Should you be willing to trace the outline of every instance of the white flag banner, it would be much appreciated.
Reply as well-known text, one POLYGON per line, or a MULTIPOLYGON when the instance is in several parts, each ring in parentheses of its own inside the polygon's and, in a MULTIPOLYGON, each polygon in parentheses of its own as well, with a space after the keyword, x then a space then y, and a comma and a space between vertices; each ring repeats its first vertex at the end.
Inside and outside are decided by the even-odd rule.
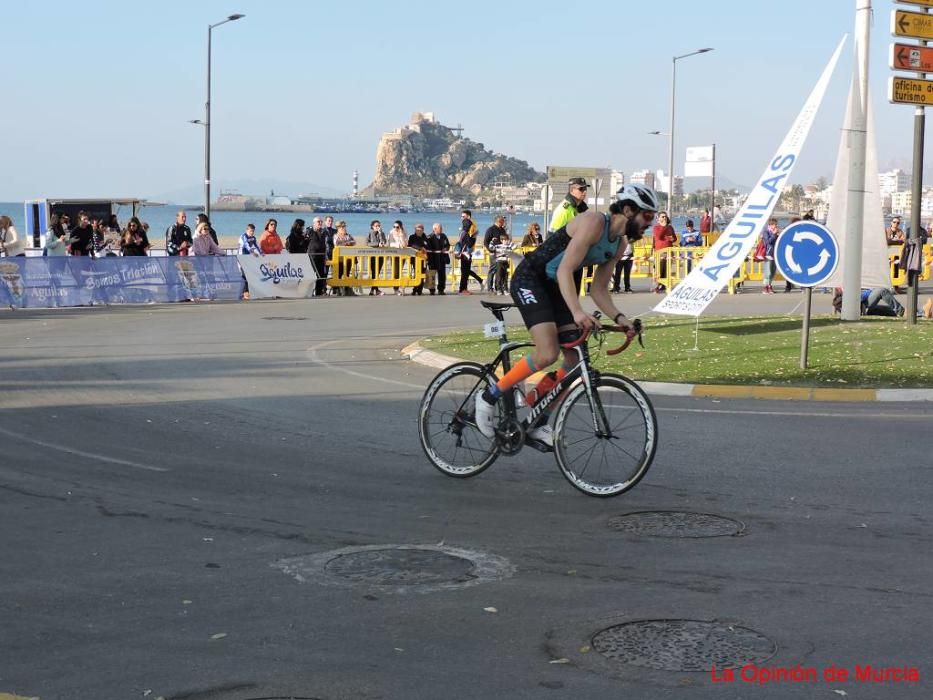
POLYGON ((736 215, 716 242, 681 283, 676 286, 654 310, 663 313, 699 316, 725 286, 756 243, 760 232, 774 209, 797 160, 822 100, 846 39, 844 35, 805 104, 772 160, 736 215))
POLYGON ((273 297, 294 298, 307 298, 312 296, 317 276, 308 254, 298 254, 282 253, 273 255, 254 256, 250 255, 238 255, 237 260, 248 282, 250 298, 269 298, 273 297))

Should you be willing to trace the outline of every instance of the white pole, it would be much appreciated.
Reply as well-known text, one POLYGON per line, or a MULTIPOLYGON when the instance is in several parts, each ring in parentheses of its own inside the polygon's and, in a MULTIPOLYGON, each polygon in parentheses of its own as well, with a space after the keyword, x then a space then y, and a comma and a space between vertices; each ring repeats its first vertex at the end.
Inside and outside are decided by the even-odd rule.
POLYGON ((669 223, 673 224, 674 210, 674 152, 675 106, 676 84, 676 62, 679 57, 673 57, 672 62, 671 95, 670 104, 669 155, 668 192, 669 196, 668 201, 668 207, 669 223))
MULTIPOLYGON (((848 137, 850 151, 847 212, 844 235, 846 240, 843 263, 843 285, 844 291, 842 313, 842 320, 857 321, 860 317, 860 304, 865 183, 868 92, 868 64, 870 29, 871 0, 856 0, 855 43, 855 62, 857 98, 848 137)), ((869 235, 877 235, 873 230, 869 235)))

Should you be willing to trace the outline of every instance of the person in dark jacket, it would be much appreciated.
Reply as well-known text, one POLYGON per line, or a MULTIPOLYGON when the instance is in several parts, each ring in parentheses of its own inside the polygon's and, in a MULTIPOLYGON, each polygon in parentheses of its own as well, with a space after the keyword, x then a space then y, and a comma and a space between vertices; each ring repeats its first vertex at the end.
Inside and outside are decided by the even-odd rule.
POLYGON ((75 240, 71 244, 71 255, 76 256, 90 256, 93 248, 93 232, 88 215, 84 211, 78 213, 78 223, 76 228, 72 230, 71 235, 75 240))
POLYGON ((446 269, 450 261, 449 253, 450 247, 450 242, 440 223, 433 223, 432 232, 424 245, 428 255, 428 266, 426 284, 431 295, 435 295, 435 281, 438 295, 446 295, 446 269))
POLYGON ((457 244, 461 270, 459 288, 459 293, 465 295, 473 294, 468 289, 468 283, 471 276, 478 281, 482 292, 483 280, 472 269, 472 257, 476 242, 477 227, 472 218, 472 211, 464 208, 461 212, 461 233, 457 244))
POLYGON ((760 241, 759 245, 763 245, 764 256, 762 260, 762 270, 763 286, 762 293, 767 294, 774 294, 772 283, 775 271, 774 250, 779 235, 778 226, 778 222, 775 217, 771 217, 768 222, 765 228, 760 235, 760 241))
MULTIPOLYGON (((416 256, 410 258, 411 269, 414 274, 417 265, 422 268, 422 273, 426 272, 425 266, 427 255, 427 238, 423 224, 415 224, 414 231, 409 237, 407 243, 408 247, 415 249, 418 252, 416 256)), ((424 282, 414 287, 412 293, 414 295, 423 295, 424 282)))
POLYGON ((137 217, 132 217, 127 224, 127 228, 123 234, 121 242, 122 252, 124 256, 146 256, 150 245, 146 233, 137 217))
POLYGON ((324 219, 324 228, 327 247, 326 252, 327 260, 332 258, 333 249, 335 244, 334 241, 337 234, 337 230, 334 225, 334 220, 333 216, 326 216, 324 219))
POLYGON ((299 218, 295 220, 285 241, 285 248, 288 253, 307 254, 308 250, 309 240, 305 230, 305 221, 299 218))
POLYGON ((489 257, 489 270, 487 276, 486 285, 487 291, 492 291, 493 287, 493 283, 496 277, 495 249, 500 242, 508 239, 508 235, 505 226, 505 217, 500 215, 495 218, 494 224, 489 227, 485 233, 484 238, 483 245, 489 257))
POLYGON ((176 213, 176 222, 166 229, 166 251, 169 256, 188 256, 190 248, 193 244, 192 232, 186 223, 187 215, 182 209, 176 213))
POLYGON ((314 217, 312 227, 308 228, 305 233, 308 240, 307 252, 315 269, 317 277, 315 284, 314 296, 324 296, 326 289, 326 270, 327 236, 321 217, 314 217))

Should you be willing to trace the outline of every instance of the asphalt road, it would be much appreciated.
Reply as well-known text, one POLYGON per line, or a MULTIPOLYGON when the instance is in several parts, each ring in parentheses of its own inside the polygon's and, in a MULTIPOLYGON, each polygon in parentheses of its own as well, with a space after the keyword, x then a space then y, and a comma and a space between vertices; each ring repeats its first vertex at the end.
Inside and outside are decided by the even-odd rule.
MULTIPOLYGON (((0 321, 0 692, 50 700, 321 698, 835 698, 928 697, 933 684, 931 457, 933 406, 656 398, 661 439, 654 465, 640 486, 619 498, 603 500, 580 495, 561 477, 551 456, 526 450, 470 480, 451 479, 432 469, 420 451, 415 424, 418 401, 434 370, 400 359, 398 349, 429 332, 488 321, 475 298, 388 297, 2 313, 0 321), (814 668, 815 682, 716 682, 709 672, 659 670, 617 660, 596 633, 616 625, 647 620, 694 620, 686 646, 732 654, 732 643, 750 642, 768 668, 814 668), (739 536, 660 538, 610 527, 617 516, 646 511, 688 511, 730 518, 743 526, 739 536), (834 665, 854 672, 856 664, 917 669, 919 682, 823 681, 823 670, 834 665), (379 571, 396 572, 397 559, 424 562, 429 576, 385 585, 379 571), (493 567, 487 580, 458 577, 459 551, 493 567)), ((619 642, 617 650, 655 664, 678 655, 676 641, 656 649, 619 642)), ((801 297, 755 299, 753 304, 792 307, 801 297)), ((637 294, 625 301, 637 312, 657 299, 637 294)), ((717 302, 719 312, 740 309, 741 297, 717 302)), ((646 624, 645 644, 657 636, 646 624)))

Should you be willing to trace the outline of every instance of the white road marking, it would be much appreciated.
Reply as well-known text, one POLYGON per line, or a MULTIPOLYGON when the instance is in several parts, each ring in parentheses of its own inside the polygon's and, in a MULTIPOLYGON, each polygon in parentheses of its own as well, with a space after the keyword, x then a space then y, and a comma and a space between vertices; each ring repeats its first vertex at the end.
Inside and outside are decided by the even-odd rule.
POLYGON ((51 443, 0 428, 0 433, 38 446, 76 456, 83 457, 113 464, 132 467, 138 469, 157 472, 167 472, 171 469, 148 465, 80 450, 62 445, 51 443))
POLYGON ((318 354, 318 350, 345 341, 339 340, 331 340, 311 346, 307 351, 310 358, 313 362, 334 371, 338 371, 353 376, 372 381, 377 381, 385 383, 409 388, 423 392, 427 384, 417 384, 390 379, 353 370, 337 366, 322 359, 318 354))

